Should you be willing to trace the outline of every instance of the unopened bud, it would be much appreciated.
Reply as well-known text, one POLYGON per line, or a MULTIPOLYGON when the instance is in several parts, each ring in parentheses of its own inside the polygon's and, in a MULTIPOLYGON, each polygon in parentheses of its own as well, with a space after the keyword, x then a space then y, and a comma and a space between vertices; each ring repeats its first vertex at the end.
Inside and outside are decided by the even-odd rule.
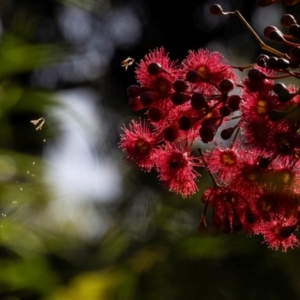
POLYGON ((164 132, 164 136, 165 140, 170 141, 168 142, 172 142, 177 139, 178 135, 178 128, 176 126, 172 125, 170 126, 166 128, 165 128, 164 132))
POLYGON ((281 1, 282 0, 256 0, 257 5, 263 7, 265 7, 281 1))
POLYGON ((248 73, 248 76, 251 81, 256 82, 261 81, 265 79, 266 79, 266 75, 257 69, 250 69, 248 73))
POLYGON ((191 118, 187 116, 184 115, 180 117, 178 121, 180 129, 184 131, 186 131, 190 130, 193 124, 192 118, 191 118))
POLYGON ((199 132, 200 137, 203 143, 208 143, 212 141, 213 141, 216 132, 216 128, 214 126, 210 126, 202 125, 204 126, 200 127, 199 132))
POLYGON ((221 131, 220 135, 223 140, 227 140, 230 139, 235 129, 235 127, 231 127, 226 129, 225 129, 221 131))
POLYGON ((140 101, 140 98, 138 97, 134 97, 136 98, 129 98, 128 105, 130 110, 133 111, 138 111, 144 108, 145 108, 140 101))
POLYGON ((291 25, 289 29, 289 33, 294 37, 298 39, 300 39, 300 26, 298 24, 294 24, 292 25, 291 25))
POLYGON ((227 103, 228 105, 232 111, 235 111, 239 109, 240 101, 241 103, 241 97, 238 95, 232 95, 228 98, 227 103))
POLYGON ((214 4, 210 6, 210 13, 214 15, 221 15, 223 14, 223 10, 221 6, 217 4, 214 4))
POLYGON ((281 17, 281 23, 283 27, 288 28, 292 25, 295 24, 297 24, 297 22, 294 17, 294 16, 290 14, 286 14, 281 17))
POLYGON ((162 70, 162 68, 160 64, 158 63, 152 62, 154 63, 150 63, 147 67, 147 70, 149 74, 155 76, 159 74, 162 70))
POLYGON ((164 114, 163 110, 157 107, 150 107, 147 114, 149 118, 152 122, 158 122, 163 118, 164 114))
POLYGON ((234 87, 234 85, 232 81, 233 80, 227 79, 223 79, 220 83, 219 90, 220 88, 221 93, 227 93, 231 91, 234 87))
POLYGON ((294 5, 300 2, 300 0, 285 0, 285 4, 288 5, 294 5))
POLYGON ((230 106, 224 105, 222 106, 221 106, 219 110, 220 114, 224 117, 230 115, 231 111, 232 110, 228 107, 230 106))

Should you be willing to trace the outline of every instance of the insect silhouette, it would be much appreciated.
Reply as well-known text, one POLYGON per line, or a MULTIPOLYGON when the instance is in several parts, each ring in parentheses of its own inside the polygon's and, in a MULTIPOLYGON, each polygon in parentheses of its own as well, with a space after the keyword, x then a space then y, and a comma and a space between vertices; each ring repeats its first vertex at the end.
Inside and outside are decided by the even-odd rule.
POLYGON ((134 63, 135 61, 133 58, 129 57, 128 58, 124 60, 121 62, 121 66, 125 68, 125 71, 127 71, 128 67, 134 63))

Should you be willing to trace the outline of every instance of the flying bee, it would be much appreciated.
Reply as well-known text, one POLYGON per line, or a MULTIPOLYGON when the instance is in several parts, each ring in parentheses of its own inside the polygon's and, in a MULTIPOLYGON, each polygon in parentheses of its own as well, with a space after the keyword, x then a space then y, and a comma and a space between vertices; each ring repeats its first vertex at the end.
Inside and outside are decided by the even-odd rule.
POLYGON ((36 120, 33 120, 29 121, 35 126, 36 126, 36 130, 41 130, 45 122, 45 119, 44 118, 40 118, 36 120))
POLYGON ((128 67, 134 63, 135 61, 133 58, 129 57, 128 58, 121 62, 121 67, 124 67, 125 69, 126 72, 128 68, 128 67))

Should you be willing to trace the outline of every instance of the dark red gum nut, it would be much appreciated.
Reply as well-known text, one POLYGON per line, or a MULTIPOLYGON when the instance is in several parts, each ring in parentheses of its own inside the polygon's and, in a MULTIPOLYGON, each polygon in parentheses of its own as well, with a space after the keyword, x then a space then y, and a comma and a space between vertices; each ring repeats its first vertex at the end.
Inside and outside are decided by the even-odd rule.
POLYGON ((268 39, 269 39, 269 36, 271 32, 278 31, 277 27, 273 26, 269 26, 265 27, 265 28, 263 32, 264 36, 268 39))
POLYGON ((258 82, 263 80, 266 79, 266 75, 260 71, 256 69, 250 69, 248 73, 248 76, 250 80, 254 82, 258 82))
POLYGON ((187 72, 186 75, 186 79, 188 82, 195 83, 199 81, 200 79, 201 81, 201 77, 199 76, 198 72, 194 70, 191 70, 187 72))
POLYGON ((294 5, 300 2, 300 0, 286 0, 284 1, 286 5, 294 5))
POLYGON ((207 98, 202 94, 197 92, 194 92, 191 98, 191 106, 196 110, 200 110, 204 108, 208 108, 209 106, 207 102, 207 98))
POLYGON ((243 225, 237 213, 235 211, 233 214, 232 226, 232 230, 236 232, 238 232, 242 231, 243 227, 243 225))
POLYGON ((179 128, 184 131, 187 131, 191 129, 193 125, 194 122, 193 122, 192 118, 191 118, 187 116, 184 115, 180 117, 178 121, 179 124, 179 128))
POLYGON ((216 132, 216 128, 214 126, 210 126, 202 125, 202 127, 200 127, 199 132, 200 137, 203 143, 208 143, 212 141, 213 141, 216 132))
POLYGON ((127 88, 127 93, 128 97, 133 98, 137 97, 141 95, 141 93, 145 92, 147 89, 147 88, 135 85, 132 85, 127 88))
POLYGON ((171 100, 174 105, 181 105, 190 100, 190 96, 188 94, 182 93, 174 93, 173 95, 172 93, 171 100))
POLYGON ((162 68, 160 64, 158 63, 152 62, 154 63, 150 63, 147 67, 147 70, 149 74, 155 76, 159 74, 162 70, 162 68))
POLYGON ((291 25, 289 29, 289 33, 294 37, 298 39, 300 39, 300 26, 298 24, 294 24, 292 25, 291 25))
POLYGON ((282 33, 279 31, 272 31, 271 33, 270 31, 269 38, 269 39, 276 42, 283 43, 284 41, 284 39, 282 33))
POLYGON ((232 110, 228 107, 230 106, 224 105, 220 107, 219 111, 221 115, 225 117, 226 116, 230 115, 231 111, 232 110))
POLYGON ((225 79, 220 82, 219 88, 222 94, 223 93, 229 93, 232 89, 233 91, 234 85, 233 83, 232 80, 229 79, 225 79))
POLYGON ((173 85, 173 89, 177 92, 180 93, 180 92, 184 92, 188 87, 187 83, 185 81, 181 80, 178 80, 174 81, 173 85))
POLYGON ((143 92, 140 97, 140 99, 141 103, 145 106, 149 106, 157 100, 157 96, 154 94, 150 92, 143 92))
POLYGON ((178 128, 176 126, 172 125, 170 126, 166 128, 165 128, 164 132, 164 136, 165 140, 171 142, 177 139, 178 137, 178 128))
POLYGON ((221 6, 217 4, 214 4, 210 6, 210 13, 214 15, 222 15, 223 13, 222 7, 221 6))
POLYGON ((241 99, 241 97, 237 95, 232 95, 228 97, 227 104, 230 108, 233 112, 234 111, 238 110, 240 105, 241 99))
POLYGON ((137 111, 142 109, 146 107, 140 102, 140 98, 138 97, 135 98, 129 98, 128 105, 129 105, 129 109, 132 111, 137 111))
POLYGON ((232 135, 235 130, 235 128, 233 127, 232 127, 222 130, 220 135, 223 140, 227 140, 231 138, 232 135))
POLYGON ((294 16, 290 14, 286 14, 281 17, 281 25, 286 28, 289 28, 291 25, 296 24, 297 24, 297 22, 294 17, 294 16))
POLYGON ((254 214, 248 206, 247 206, 245 210, 245 220, 248 224, 252 224, 254 223, 256 219, 254 214))
POLYGON ((284 226, 279 229, 278 235, 282 238, 284 239, 289 237, 290 236, 291 236, 298 226, 298 223, 293 225, 288 226, 284 226))
POLYGON ((256 0, 257 5, 261 7, 265 7, 281 1, 282 0, 256 0))
POLYGON ((229 234, 231 231, 231 226, 230 221, 228 217, 227 218, 226 216, 222 222, 220 229, 221 232, 225 234, 229 234))
POLYGON ((163 110, 157 107, 150 107, 147 114, 148 114, 149 119, 153 122, 157 122, 161 121, 164 116, 164 114, 163 110))

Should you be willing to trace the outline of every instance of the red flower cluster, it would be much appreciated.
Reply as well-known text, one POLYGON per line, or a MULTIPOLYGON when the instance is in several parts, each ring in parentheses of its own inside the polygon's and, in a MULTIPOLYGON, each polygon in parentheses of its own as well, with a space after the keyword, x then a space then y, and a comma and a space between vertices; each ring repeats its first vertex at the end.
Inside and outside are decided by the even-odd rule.
POLYGON ((133 164, 146 171, 156 170, 161 181, 169 190, 180 194, 184 197, 194 194, 197 190, 196 180, 200 176, 195 167, 204 167, 212 177, 215 186, 207 188, 201 198, 205 205, 199 228, 206 228, 205 215, 208 207, 212 208, 211 226, 220 231, 227 234, 233 231, 262 235, 269 246, 274 249, 282 248, 283 250, 300 244, 294 234, 299 224, 300 194, 300 167, 299 163, 300 147, 300 91, 293 86, 286 86, 273 80, 291 75, 298 78, 300 74, 287 70, 298 68, 300 64, 300 48, 292 47, 291 55, 284 58, 261 55, 251 69, 243 82, 237 85, 235 76, 231 68, 219 53, 201 49, 189 52, 187 57, 178 65, 171 61, 162 47, 151 52, 136 67, 136 78, 139 84, 128 87, 129 106, 132 111, 144 110, 147 120, 133 121, 128 129, 124 126, 120 144, 128 163, 133 164), (199 148, 199 155, 191 155, 193 144, 198 138, 204 143, 214 142, 215 149, 203 153, 199 148), (226 147, 219 141, 232 139, 230 145, 226 147), (232 93, 235 86, 241 87, 240 95, 232 93), (232 125, 234 119, 239 119, 236 125, 232 125))

